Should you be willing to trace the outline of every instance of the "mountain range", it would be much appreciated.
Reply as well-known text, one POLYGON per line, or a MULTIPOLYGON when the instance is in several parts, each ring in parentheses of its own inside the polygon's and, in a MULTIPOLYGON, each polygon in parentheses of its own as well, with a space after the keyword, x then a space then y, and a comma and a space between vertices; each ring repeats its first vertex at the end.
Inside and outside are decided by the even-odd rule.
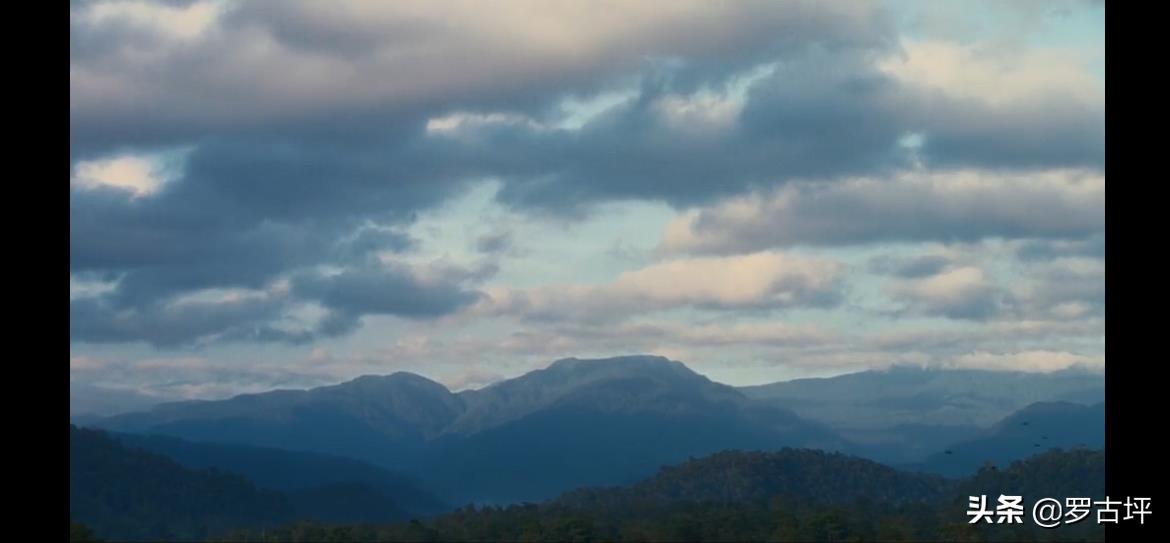
POLYGON ((957 369, 933 369, 910 366, 895 366, 885 370, 874 370, 827 378, 801 379, 738 389, 751 398, 791 410, 801 416, 826 425, 858 446, 855 453, 892 463, 912 462, 984 432, 1004 418, 1035 403, 1061 401, 1086 405, 1105 401, 1103 374, 1074 369, 1043 373, 957 369))
POLYGON ((957 477, 972 473, 985 465, 1006 465, 1014 460, 1051 449, 1099 449, 1104 445, 1105 407, 1103 402, 1088 406, 1069 402, 1039 402, 1026 407, 992 426, 929 456, 921 462, 902 467, 957 477))
MULTIPOLYGON (((196 442, 262 447, 347 457, 393 473, 407 475, 448 503, 507 503, 545 500, 576 487, 629 484, 655 473, 661 467, 728 449, 767 451, 795 447, 846 452, 882 461, 950 475, 971 474, 981 463, 927 460, 960 442, 973 458, 985 456, 975 439, 990 439, 997 421, 1031 404, 1066 399, 1090 402, 1104 396, 1101 374, 1068 371, 1043 374, 897 368, 836 377, 738 388, 714 382, 675 361, 653 356, 630 356, 598 360, 564 359, 538 370, 476 390, 453 393, 437 382, 409 373, 361 377, 341 384, 306 390, 280 390, 217 401, 192 401, 163 404, 149 410, 91 420, 92 425, 124 433, 155 434, 196 442)), ((989 459, 1003 463, 1038 451, 1029 445, 989 459)), ((1078 409, 1084 405, 1065 402, 1055 409, 1078 409)), ((1099 442, 1086 435, 1086 447, 1100 447, 1099 442)))

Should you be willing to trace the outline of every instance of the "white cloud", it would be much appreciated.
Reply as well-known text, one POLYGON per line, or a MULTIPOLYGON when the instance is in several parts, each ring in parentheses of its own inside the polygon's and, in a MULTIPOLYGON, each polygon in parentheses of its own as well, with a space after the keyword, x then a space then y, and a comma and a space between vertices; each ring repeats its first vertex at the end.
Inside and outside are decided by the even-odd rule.
POLYGON ((545 318, 616 319, 632 314, 687 307, 730 309, 735 308, 774 308, 823 303, 835 296, 843 266, 830 260, 800 257, 773 252, 764 252, 730 257, 704 257, 670 260, 621 274, 610 283, 598 285, 555 285, 529 289, 485 288, 486 298, 469 311, 473 314, 514 314, 538 319, 545 318))
POLYGON ((431 134, 449 136, 458 136, 479 128, 490 127, 494 125, 514 126, 519 125, 535 131, 547 129, 544 125, 529 117, 517 114, 505 113, 499 113, 479 114, 463 112, 457 112, 434 118, 428 120, 425 127, 426 133, 431 134))
POLYGON ((887 292, 897 300, 908 303, 911 309, 926 315, 935 315, 958 319, 986 319, 997 316, 1005 306, 1005 291, 994 284, 980 267, 969 266, 948 269, 923 278, 894 281, 887 286, 887 292))
POLYGON ((949 361, 948 365, 962 368, 1036 372, 1050 372, 1075 367, 1104 368, 1104 356, 1087 356, 1075 353, 1044 350, 1036 350, 1010 353, 997 353, 982 351, 958 356, 949 361))
POLYGON ((710 93, 701 93, 691 96, 669 95, 660 98, 655 102, 654 107, 672 129, 688 132, 694 134, 713 133, 717 134, 730 129, 737 120, 744 105, 742 101, 710 93))
POLYGON ((161 169, 150 160, 142 157, 126 155, 105 159, 77 162, 70 184, 85 189, 92 189, 100 187, 111 187, 129 192, 135 197, 147 196, 157 191, 163 182, 161 169))
POLYGON ((974 267, 961 267, 936 274, 920 280, 904 281, 894 286, 893 290, 902 296, 914 300, 942 306, 968 302, 972 296, 978 296, 992 286, 981 269, 974 267))
POLYGON ((878 62, 878 69, 908 85, 939 91, 953 97, 975 100, 997 107, 1052 101, 1056 96, 1071 98, 1090 107, 1102 107, 1104 98, 1104 84, 1093 76, 1086 66, 1087 55, 1082 51, 1047 48, 1021 50, 1017 48, 999 49, 942 41, 907 41, 902 44, 901 54, 887 57, 878 62))
POLYGON ((198 37, 214 25, 222 12, 223 2, 210 0, 189 3, 185 6, 170 6, 156 2, 120 1, 92 2, 86 6, 80 17, 92 25, 104 25, 120 23, 127 23, 156 32, 164 36, 182 40, 190 40, 198 37))

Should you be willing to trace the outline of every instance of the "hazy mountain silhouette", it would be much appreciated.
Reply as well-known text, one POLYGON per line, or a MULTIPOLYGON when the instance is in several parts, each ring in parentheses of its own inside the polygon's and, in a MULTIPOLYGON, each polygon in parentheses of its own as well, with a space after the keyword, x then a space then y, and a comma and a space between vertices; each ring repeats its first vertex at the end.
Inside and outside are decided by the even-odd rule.
POLYGON ((102 417, 148 409, 168 400, 141 394, 131 390, 120 390, 107 388, 84 383, 70 382, 69 389, 69 412, 71 420, 81 424, 102 417))
POLYGON ((603 360, 561 360, 548 367, 467 395, 468 411, 445 436, 435 442, 435 451, 425 470, 442 491, 483 501, 506 502, 547 498, 574 486, 630 483, 653 472, 662 466, 727 448, 770 449, 788 445, 841 449, 849 445, 823 426, 803 420, 788 411, 754 403, 731 387, 713 382, 678 363, 655 357, 627 357, 603 360))
POLYGON ((1053 449, 1104 449, 1104 402, 1089 406, 1067 402, 1043 402, 1033 404, 1011 415, 972 438, 955 443, 917 463, 907 467, 950 476, 966 476, 974 473, 983 466, 989 464, 1004 466, 1015 460, 1053 449))
POLYGON ((99 427, 128 432, 162 434, 198 441, 241 444, 333 454, 370 461, 389 468, 410 464, 423 454, 427 440, 437 434, 463 410, 462 400, 440 384, 414 374, 401 372, 386 376, 364 376, 341 384, 305 390, 280 390, 257 394, 247 394, 220 401, 192 401, 162 404, 148 411, 116 416, 90 422, 99 427))
MULTIPOLYGON (((121 540, 158 540, 171 539, 198 540, 230 529, 246 527, 269 527, 299 519, 330 523, 359 522, 389 522, 414 517, 374 486, 360 482, 338 482, 302 487, 284 492, 260 488, 243 475, 215 468, 190 469, 167 457, 128 445, 102 431, 80 428, 70 425, 70 518, 87 526, 103 537, 121 540)), ((283 453, 277 450, 271 458, 278 463, 283 453)))
POLYGON ((160 455, 128 449, 101 432, 70 427, 70 519, 83 523, 105 537, 129 540, 155 540, 167 538, 201 538, 215 532, 241 526, 270 526, 296 518, 296 510, 286 497, 276 492, 258 490, 244 478, 222 472, 189 470, 160 455))
MULTIPOLYGON (((100 419, 95 425, 124 432, 161 434, 195 441, 260 446, 345 456, 419 478, 426 489, 456 502, 540 501, 577 486, 626 484, 653 473, 661 466, 726 449, 771 450, 788 446, 844 451, 899 465, 919 461, 951 444, 983 436, 992 422, 1034 401, 1061 398, 1094 399, 1103 386, 1101 375, 1078 371, 1037 374, 967 370, 934 370, 907 368, 864 372, 827 379, 807 379, 739 389, 711 381, 677 362, 654 356, 629 356, 598 360, 562 359, 545 368, 477 390, 453 393, 439 383, 410 373, 363 377, 337 385, 297 391, 285 390, 239 396, 228 400, 169 403, 147 411, 100 419)), ((994 458, 1003 462, 1039 451, 1012 446, 994 458)))
POLYGON ((164 404, 149 411, 101 419, 97 425, 118 431, 161 434, 199 441, 253 445, 343 455, 423 478, 428 487, 459 500, 504 501, 545 499, 574 486, 630 482, 651 473, 662 465, 728 448, 771 448, 795 446, 843 449, 849 444, 821 425, 804 420, 785 409, 753 402, 734 388, 714 382, 662 357, 633 356, 599 360, 564 359, 546 368, 481 389, 454 394, 441 385, 414 374, 399 373, 384 377, 363 377, 338 385, 302 391, 276 391, 221 400, 164 404))
POLYGON ((1033 403, 1047 401, 1064 401, 1091 404, 1104 401, 1104 378, 1102 374, 1076 369, 1045 373, 974 370, 934 369, 908 366, 897 366, 884 370, 873 370, 827 378, 801 379, 764 385, 739 388, 745 395, 769 404, 790 409, 802 417, 826 424, 841 435, 861 446, 856 452, 888 462, 908 462, 918 460, 948 444, 976 435, 1002 418, 1033 403))
POLYGON ((110 433, 111 437, 128 447, 163 455, 189 469, 201 469, 214 468, 242 475, 261 488, 284 491, 292 496, 312 495, 339 489, 354 490, 348 494, 360 498, 367 490, 352 488, 357 483, 392 500, 398 508, 415 515, 430 515, 449 510, 450 506, 421 487, 421 483, 410 477, 389 471, 368 463, 344 457, 264 447, 211 443, 192 442, 170 436, 110 433))

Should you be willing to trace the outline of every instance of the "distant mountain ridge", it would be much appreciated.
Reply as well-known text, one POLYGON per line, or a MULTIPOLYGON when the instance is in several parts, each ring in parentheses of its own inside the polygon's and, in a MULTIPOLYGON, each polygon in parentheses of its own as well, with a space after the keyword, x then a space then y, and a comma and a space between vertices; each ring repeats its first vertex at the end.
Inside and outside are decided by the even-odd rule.
POLYGON ((478 390, 453 393, 438 383, 414 374, 399 373, 384 377, 366 376, 341 384, 302 391, 280 391, 238 396, 224 401, 169 403, 144 412, 99 419, 95 425, 120 432, 161 434, 197 441, 253 445, 347 456, 425 478, 427 486, 455 499, 504 502, 547 498, 574 486, 629 482, 686 457, 734 447, 768 449, 787 445, 845 449, 849 444, 818 423, 806 421, 784 409, 755 403, 732 387, 713 382, 676 362, 654 356, 634 356, 597 360, 563 359, 546 368, 478 390))
POLYGON ((662 357, 638 355, 595 360, 565 358, 541 369, 476 390, 453 393, 439 383, 411 373, 361 377, 344 383, 307 390, 281 390, 216 401, 169 403, 147 411, 98 419, 94 425, 122 432, 162 434, 194 441, 269 447, 350 457, 420 478, 427 489, 452 500, 500 503, 546 499, 573 487, 630 483, 653 473, 660 467, 726 449, 763 450, 797 447, 849 452, 891 463, 917 462, 947 445, 980 435, 986 428, 969 422, 988 418, 980 411, 1009 414, 1026 399, 1064 397, 1094 398, 1102 378, 1089 374, 1060 373, 1039 375, 963 370, 894 370, 737 388, 712 381, 681 364, 662 357))
POLYGON ((1046 373, 957 369, 939 369, 910 366, 895 366, 884 370, 873 370, 827 378, 800 379, 737 389, 755 400, 791 410, 802 417, 824 424, 859 446, 857 453, 887 462, 902 463, 918 460, 952 443, 980 433, 1006 416, 1037 402, 1068 401, 1087 405, 1104 401, 1104 375, 1076 368, 1046 373))
POLYGON ((1079 449, 1094 450, 1104 449, 1105 406, 1103 402, 1089 406, 1068 402, 1038 402, 1006 417, 995 425, 928 457, 924 461, 904 467, 955 477, 971 475, 988 463, 1001 466, 1023 457, 1054 449, 1073 450, 1079 449))

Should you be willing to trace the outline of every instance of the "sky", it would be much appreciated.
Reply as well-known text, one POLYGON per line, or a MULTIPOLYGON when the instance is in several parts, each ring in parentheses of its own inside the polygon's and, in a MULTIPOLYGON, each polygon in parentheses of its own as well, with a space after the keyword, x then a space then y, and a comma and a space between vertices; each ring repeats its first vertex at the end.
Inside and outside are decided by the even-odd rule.
POLYGON ((718 382, 745 385, 906 365, 1032 371, 1104 368, 1104 1, 960 1, 529 1, 273 2, 112 0, 70 3, 70 410, 104 412, 175 399, 216 398, 277 388, 305 388, 371 374, 413 371, 460 391, 516 376, 561 358, 653 353, 676 359, 718 382))

